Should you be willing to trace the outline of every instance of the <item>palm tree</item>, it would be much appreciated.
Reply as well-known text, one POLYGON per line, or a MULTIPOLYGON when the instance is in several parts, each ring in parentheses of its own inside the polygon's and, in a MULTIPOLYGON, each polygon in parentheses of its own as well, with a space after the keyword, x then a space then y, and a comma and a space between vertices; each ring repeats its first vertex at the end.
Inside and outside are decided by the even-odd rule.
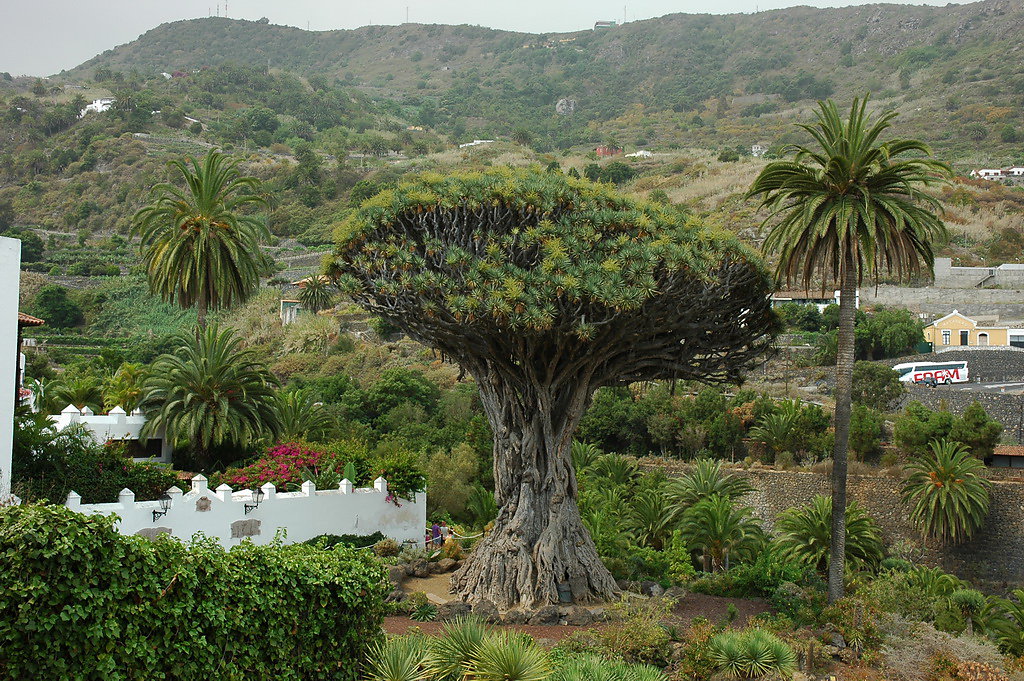
POLYGON ((279 426, 279 436, 285 440, 319 440, 325 436, 333 424, 332 418, 323 407, 322 403, 318 402, 308 393, 298 390, 279 393, 277 403, 277 410, 279 426))
POLYGON ((753 515, 753 508, 734 504, 729 498, 713 495, 696 504, 684 513, 681 524, 682 536, 688 547, 702 551, 704 572, 729 570, 731 558, 751 557, 763 544, 763 531, 753 515))
POLYGON ((303 308, 315 314, 322 310, 327 309, 333 306, 332 283, 326 275, 315 275, 308 278, 301 283, 301 288, 298 297, 303 308))
MULTIPOLYGON (((823 495, 817 495, 804 507, 788 509, 780 515, 776 528, 779 533, 777 542, 784 557, 807 566, 821 573, 826 572, 829 563, 832 499, 823 495)), ((846 507, 845 557, 847 565, 855 568, 876 566, 884 556, 885 551, 879 528, 872 518, 854 501, 846 507)))
POLYGON ((125 362, 112 374, 103 381, 103 399, 105 408, 109 409, 119 406, 127 412, 131 412, 137 407, 142 396, 143 383, 145 379, 145 369, 141 364, 125 362))
POLYGON ((902 489, 903 500, 911 507, 910 517, 926 539, 934 539, 940 543, 964 541, 982 526, 988 513, 990 500, 989 493, 990 482, 980 474, 985 464, 971 455, 965 446, 958 442, 942 440, 929 443, 930 451, 913 459, 906 467, 908 474, 902 489))
POLYGON ((831 602, 843 596, 843 586, 847 459, 851 412, 854 329, 857 289, 865 273, 876 276, 883 270, 900 278, 933 266, 932 242, 945 237, 945 227, 933 211, 940 210, 939 202, 924 189, 951 176, 949 165, 930 158, 930 149, 920 141, 909 139, 879 140, 896 114, 890 111, 875 117, 868 116, 867 99, 855 99, 845 122, 832 101, 819 102, 815 123, 798 125, 814 139, 814 147, 796 146, 793 159, 769 163, 755 180, 747 196, 761 198, 760 206, 770 211, 765 223, 774 225, 764 244, 765 251, 779 256, 777 275, 788 282, 799 280, 808 289, 817 274, 825 282, 839 282, 841 292, 836 375, 835 445, 832 478, 832 544, 827 593, 831 602))
POLYGON ((185 190, 168 182, 154 185, 151 193, 152 203, 138 211, 134 218, 133 234, 138 235, 151 291, 166 301, 176 301, 183 308, 197 307, 199 328, 205 328, 207 311, 224 308, 245 300, 258 288, 260 275, 269 270, 269 260, 259 245, 270 237, 264 222, 254 216, 240 214, 246 207, 266 205, 258 179, 241 175, 236 161, 212 149, 202 161, 191 157, 171 161, 169 165, 180 174, 186 185, 185 190))
POLYGON ((627 524, 631 529, 638 543, 648 546, 657 550, 662 550, 670 542, 674 525, 675 515, 665 497, 659 490, 646 490, 634 496, 629 505, 627 524))
POLYGON ((79 409, 88 407, 94 411, 102 411, 103 400, 100 379, 89 373, 81 373, 74 375, 65 376, 58 380, 51 383, 49 389, 54 399, 62 408, 72 404, 79 409))
POLYGON ((731 500, 735 500, 748 493, 753 489, 745 479, 732 474, 723 474, 721 470, 721 462, 710 459, 699 459, 689 474, 668 483, 666 493, 672 503, 677 514, 681 513, 701 501, 715 495, 731 500))
POLYGON ((224 444, 247 446, 266 434, 274 434, 279 430, 277 401, 274 389, 279 383, 250 350, 241 350, 239 339, 228 329, 222 331, 212 326, 195 335, 183 334, 179 336, 180 347, 174 353, 160 356, 144 385, 143 408, 148 418, 142 434, 148 437, 164 429, 168 440, 178 446, 192 446, 198 464, 204 469, 210 465, 210 450, 224 444))

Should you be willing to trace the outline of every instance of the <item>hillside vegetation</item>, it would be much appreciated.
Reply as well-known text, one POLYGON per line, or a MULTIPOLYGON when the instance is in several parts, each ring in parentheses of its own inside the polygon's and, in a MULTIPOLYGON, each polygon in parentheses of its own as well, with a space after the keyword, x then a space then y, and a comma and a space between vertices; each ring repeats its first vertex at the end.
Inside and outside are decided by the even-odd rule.
POLYGON ((529 35, 468 26, 405 25, 318 32, 226 18, 208 18, 164 24, 128 44, 103 53, 65 74, 74 79, 88 78, 105 69, 149 75, 230 63, 279 68, 354 86, 376 97, 391 99, 455 137, 509 135, 516 127, 529 130, 539 147, 562 148, 611 136, 626 144, 778 144, 789 121, 806 111, 811 100, 831 95, 844 99, 869 90, 886 103, 903 109, 900 132, 928 133, 929 141, 959 159, 980 160, 979 150, 1009 159, 1020 150, 1017 139, 1024 84, 1024 67, 1015 55, 1021 48, 1024 8, 1002 0, 944 7, 877 5, 832 9, 795 8, 751 14, 717 15, 678 14, 627 24, 609 31, 529 35), (575 100, 575 113, 559 116, 554 109, 560 99, 575 100))

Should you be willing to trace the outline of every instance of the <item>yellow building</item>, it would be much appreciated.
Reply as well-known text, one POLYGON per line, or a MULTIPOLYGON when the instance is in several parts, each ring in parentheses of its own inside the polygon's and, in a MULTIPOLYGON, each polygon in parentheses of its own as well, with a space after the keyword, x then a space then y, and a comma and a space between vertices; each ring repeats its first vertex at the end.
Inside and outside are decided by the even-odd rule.
POLYGON ((1024 329, 1012 328, 1005 326, 983 326, 954 310, 951 314, 944 316, 924 328, 924 336, 926 341, 932 344, 935 349, 951 346, 1009 346, 1024 347, 1024 329))

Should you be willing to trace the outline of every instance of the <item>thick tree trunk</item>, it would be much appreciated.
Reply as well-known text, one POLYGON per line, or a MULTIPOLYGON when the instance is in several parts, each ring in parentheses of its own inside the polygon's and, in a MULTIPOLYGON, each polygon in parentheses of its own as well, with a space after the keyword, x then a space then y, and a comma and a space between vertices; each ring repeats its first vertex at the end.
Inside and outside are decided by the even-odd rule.
POLYGON ((832 502, 831 535, 828 576, 828 597, 830 602, 834 602, 844 596, 845 541, 846 537, 847 470, 849 435, 852 407, 852 377, 855 354, 855 336, 854 331, 858 280, 855 264, 848 259, 845 263, 841 281, 839 325, 837 337, 835 436, 832 477, 832 502))
POLYGON ((452 578, 453 592, 465 601, 492 601, 499 609, 534 608, 559 602, 558 586, 565 583, 571 590, 574 602, 582 603, 607 599, 617 591, 616 583, 602 563, 577 508, 577 484, 571 460, 571 438, 589 400, 589 389, 576 387, 570 394, 559 395, 541 385, 511 390, 493 379, 478 377, 482 401, 495 435, 494 464, 496 500, 500 510, 493 529, 475 548, 469 560, 452 578))

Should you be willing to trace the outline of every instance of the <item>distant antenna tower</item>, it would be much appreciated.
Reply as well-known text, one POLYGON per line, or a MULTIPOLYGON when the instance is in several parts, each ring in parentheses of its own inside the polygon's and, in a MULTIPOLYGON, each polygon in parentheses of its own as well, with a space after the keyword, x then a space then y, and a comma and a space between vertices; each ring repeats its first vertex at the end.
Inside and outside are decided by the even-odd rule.
POLYGON ((225 14, 224 15, 226 18, 228 15, 228 6, 227 2, 225 2, 224 9, 225 14))
POLYGON ((628 6, 624 5, 623 10, 623 24, 627 23, 627 7, 628 6))
POLYGON ((220 7, 219 2, 216 6, 216 16, 219 17, 220 15, 220 7))
POLYGON ((406 19, 405 21, 408 25, 409 21, 409 6, 407 5, 405 9, 406 9, 406 19))

